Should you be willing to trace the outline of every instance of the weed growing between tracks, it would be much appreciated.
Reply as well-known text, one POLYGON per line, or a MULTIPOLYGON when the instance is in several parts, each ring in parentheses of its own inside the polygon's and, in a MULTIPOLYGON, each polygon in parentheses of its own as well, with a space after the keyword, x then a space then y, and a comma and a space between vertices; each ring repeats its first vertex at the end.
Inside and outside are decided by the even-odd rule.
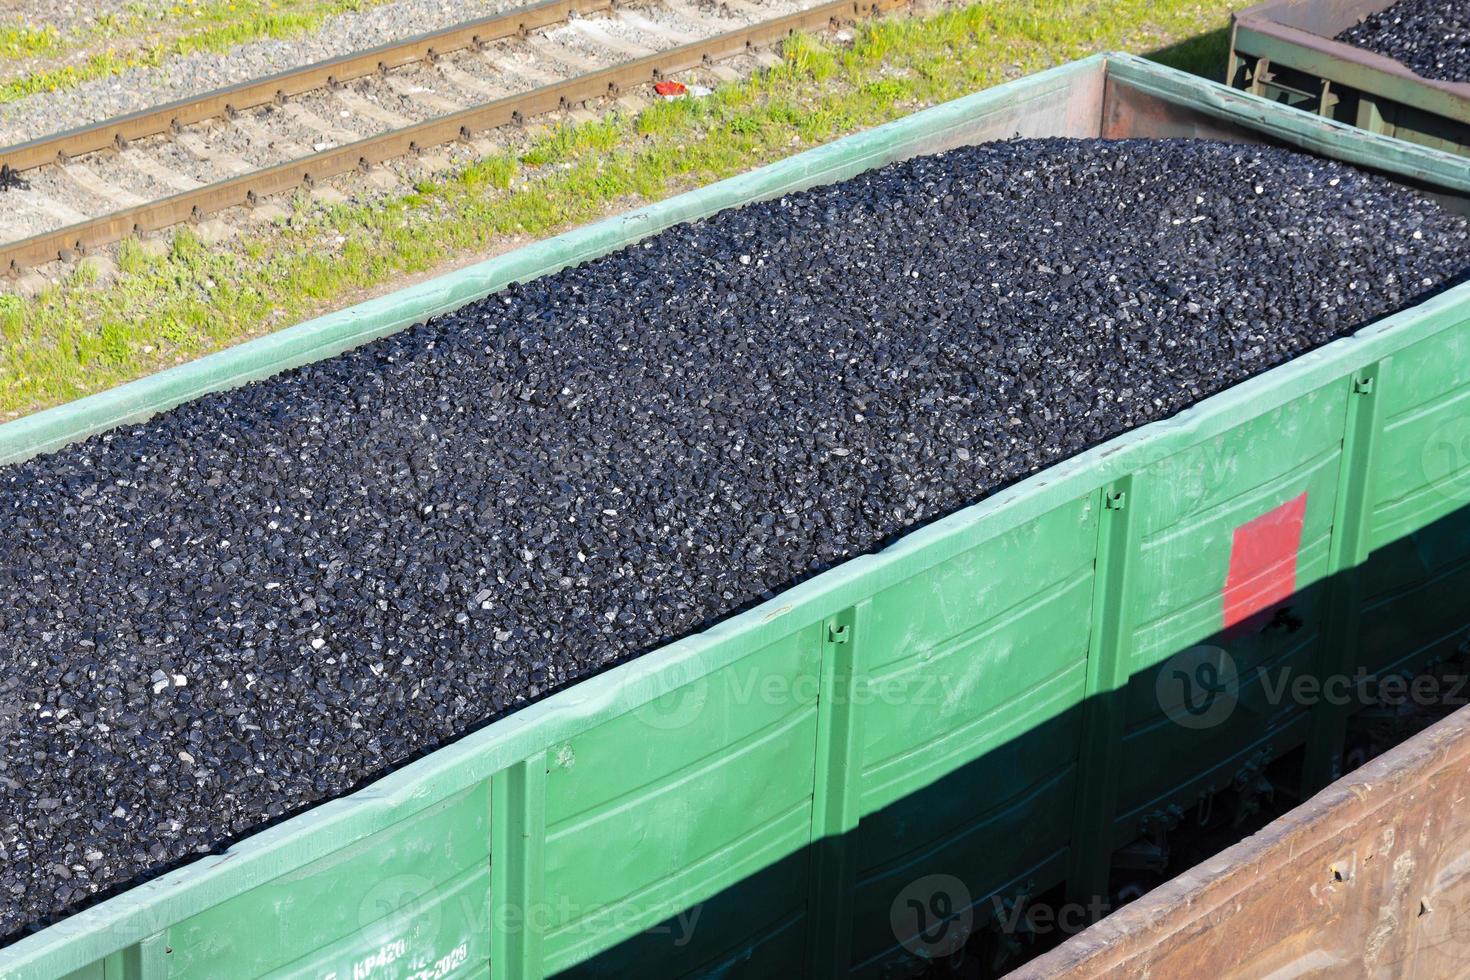
POLYGON ((0 60, 22 59, 46 56, 57 53, 62 47, 61 33, 52 25, 31 25, 19 17, 14 23, 0 25, 0 60))
MULTIPOLYGON (((291 323, 408 275, 423 273, 741 172, 818 144, 1019 75, 1106 48, 1150 49, 1221 26, 1232 4, 1226 0, 989 0, 922 18, 896 18, 857 26, 847 45, 804 34, 785 42, 782 64, 716 90, 712 96, 659 103, 635 116, 617 115, 549 131, 514 151, 487 158, 399 197, 317 209, 300 202, 289 220, 212 249, 186 228, 176 232, 168 254, 155 257, 129 241, 119 249, 119 278, 98 288, 81 273, 32 299, 0 294, 0 412, 11 417, 90 393, 291 323)), ((1211 68, 1220 55, 1215 45, 1177 47, 1180 67, 1211 68)))

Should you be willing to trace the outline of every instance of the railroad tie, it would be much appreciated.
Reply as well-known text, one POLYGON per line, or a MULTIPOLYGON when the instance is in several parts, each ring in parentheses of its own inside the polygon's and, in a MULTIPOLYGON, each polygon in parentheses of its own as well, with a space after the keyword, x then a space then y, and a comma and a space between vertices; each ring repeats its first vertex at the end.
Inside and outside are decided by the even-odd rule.
POLYGON ((567 29, 594 43, 610 49, 630 59, 646 56, 657 49, 616 35, 603 24, 581 19, 570 21, 567 29))
MULTIPOLYGON (((675 46, 693 42, 720 32, 724 25, 707 33, 690 32, 657 22, 632 9, 622 9, 617 14, 618 20, 648 34, 665 39, 670 45, 675 46)), ((692 20, 697 17, 702 23, 710 23, 709 19, 702 17, 695 11, 690 11, 692 20)))
POLYGON ((736 15, 748 18, 750 22, 756 23, 767 19, 768 12, 759 5, 745 0, 721 0, 721 5, 736 15))
POLYGON ((328 119, 326 119, 297 103, 288 103, 283 109, 294 121, 324 137, 326 141, 336 145, 346 145, 364 138, 362 134, 350 129, 345 128, 328 119))
POLYGON ((494 84, 452 64, 445 62, 433 66, 450 84, 459 89, 471 94, 484 101, 491 101, 510 95, 510 91, 494 84))
POLYGON ((313 151, 289 138, 275 135, 268 130, 254 116, 242 114, 231 120, 231 124, 238 128, 251 142, 271 151, 284 159, 294 159, 310 155, 313 151))
MULTIPOLYGON (((19 210, 37 215, 46 220, 47 228, 57 228, 85 221, 89 217, 63 202, 28 188, 13 187, 5 192, 3 200, 8 207, 15 207, 19 210)), ((19 240, 20 235, 11 240, 19 240)))
POLYGON ((249 172, 256 168, 240 157, 212 146, 197 133, 185 132, 175 135, 175 141, 189 153, 202 161, 212 163, 232 176, 249 172))
POLYGON ((626 111, 636 114, 648 107, 654 100, 647 95, 635 92, 628 92, 620 96, 616 101, 617 105, 621 107, 626 111))
POLYGON ((445 97, 424 86, 411 81, 399 75, 389 74, 385 78, 387 84, 396 93, 410 100, 421 103, 435 110, 431 115, 447 115, 462 110, 465 105, 445 97))
POLYGON ((201 182, 158 161, 135 147, 132 147, 119 153, 120 158, 135 170, 162 185, 177 191, 188 191, 202 186, 201 182))
POLYGON ((484 60, 498 72, 515 78, 528 80, 535 85, 542 85, 562 80, 565 76, 560 73, 549 71, 529 59, 524 62, 517 59, 511 54, 499 55, 486 50, 481 53, 484 60))
POLYGON ((146 198, 102 178, 87 165, 76 162, 69 162, 61 168, 69 179, 88 193, 94 196, 110 202, 121 208, 127 208, 146 203, 146 198))
POLYGON ((349 89, 342 89, 334 93, 335 98, 354 113, 375 120, 392 129, 400 129, 412 125, 415 120, 380 105, 349 89))
POLYGON ((524 39, 523 43, 529 47, 537 56, 553 63, 563 65, 575 73, 590 73, 614 63, 598 61, 592 58, 543 36, 532 35, 524 39))

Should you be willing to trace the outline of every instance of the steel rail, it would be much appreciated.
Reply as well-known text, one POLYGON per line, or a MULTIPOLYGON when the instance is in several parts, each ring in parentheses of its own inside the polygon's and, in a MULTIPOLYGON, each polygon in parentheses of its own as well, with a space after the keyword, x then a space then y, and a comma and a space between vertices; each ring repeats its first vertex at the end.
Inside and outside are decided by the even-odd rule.
POLYGON ((512 36, 565 21, 569 16, 612 8, 614 0, 545 0, 539 3, 388 44, 291 69, 158 106, 0 148, 0 175, 6 176, 87 153, 112 148, 123 149, 133 140, 179 130, 185 125, 284 100, 310 91, 337 86, 350 80, 512 36))
POLYGON ((89 249, 134 235, 194 220, 231 206, 253 206, 261 199, 356 169, 361 170, 429 147, 469 138, 473 133, 518 123, 529 117, 593 99, 616 94, 625 87, 659 81, 663 76, 741 54, 799 31, 873 15, 905 5, 908 0, 834 0, 829 3, 614 65, 309 155, 9 243, 0 244, 0 267, 13 274, 32 266, 85 253, 89 249))

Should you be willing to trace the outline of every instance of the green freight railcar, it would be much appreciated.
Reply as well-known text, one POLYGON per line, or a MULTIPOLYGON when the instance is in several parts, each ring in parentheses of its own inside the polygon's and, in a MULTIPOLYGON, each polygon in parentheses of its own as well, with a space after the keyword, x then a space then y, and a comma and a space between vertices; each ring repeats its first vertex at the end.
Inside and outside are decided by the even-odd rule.
MULTIPOLYGON (((1123 435, 705 631, 554 694, 372 784, 92 907, 0 951, 0 977, 464 976, 879 975, 924 964, 904 910, 932 874, 963 881, 977 925, 996 910, 991 898, 1066 884, 1077 897, 1104 890, 1112 856, 1178 813, 1293 751, 1302 753, 1310 782, 1324 783, 1338 770, 1349 705, 1281 704, 1264 695, 1254 665, 1287 665, 1308 672, 1409 670, 1457 643, 1470 619, 1461 597, 1470 585, 1470 460, 1464 433, 1470 396, 1470 285, 1463 285, 1219 394, 1172 418, 1123 435), (1294 524, 1292 627, 1226 631, 1227 579, 1237 536, 1273 515, 1294 524), (1182 651, 1229 649, 1240 679, 1229 716, 1208 727, 1176 725, 1157 676, 1182 651)), ((1188 136, 1277 143, 1374 169, 1467 206, 1470 174, 1458 158, 1337 124, 1125 55, 1101 55, 989 90, 87 399, 0 427, 0 460, 15 461, 213 391, 328 356, 521 281, 600 255, 672 225, 739 204, 850 176, 904 157, 1010 136, 1188 136)))

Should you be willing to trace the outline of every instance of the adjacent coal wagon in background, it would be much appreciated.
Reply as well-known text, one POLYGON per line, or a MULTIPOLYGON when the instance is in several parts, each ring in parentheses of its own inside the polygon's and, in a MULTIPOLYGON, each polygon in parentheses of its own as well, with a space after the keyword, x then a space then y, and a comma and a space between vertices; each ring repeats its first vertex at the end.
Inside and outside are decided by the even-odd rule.
MULTIPOLYGON (((1470 156, 1470 74, 1435 70, 1431 64, 1411 65, 1365 46, 1363 39, 1348 34, 1373 15, 1381 15, 1394 6, 1395 0, 1271 0, 1234 16, 1227 81, 1232 85, 1318 115, 1422 145, 1470 156)), ((1423 30, 1411 24, 1402 30, 1423 30)), ((1432 43, 1426 32, 1424 47, 1432 43)))
POLYGON ((1462 803, 1470 788, 1470 712, 1462 710, 1350 774, 1246 840, 1209 859, 1012 974, 1011 980, 1046 980, 1125 976, 1239 977, 1288 976, 1390 976, 1422 980, 1463 975, 1470 958, 1470 896, 1465 869, 1470 863, 1470 817, 1462 803))

